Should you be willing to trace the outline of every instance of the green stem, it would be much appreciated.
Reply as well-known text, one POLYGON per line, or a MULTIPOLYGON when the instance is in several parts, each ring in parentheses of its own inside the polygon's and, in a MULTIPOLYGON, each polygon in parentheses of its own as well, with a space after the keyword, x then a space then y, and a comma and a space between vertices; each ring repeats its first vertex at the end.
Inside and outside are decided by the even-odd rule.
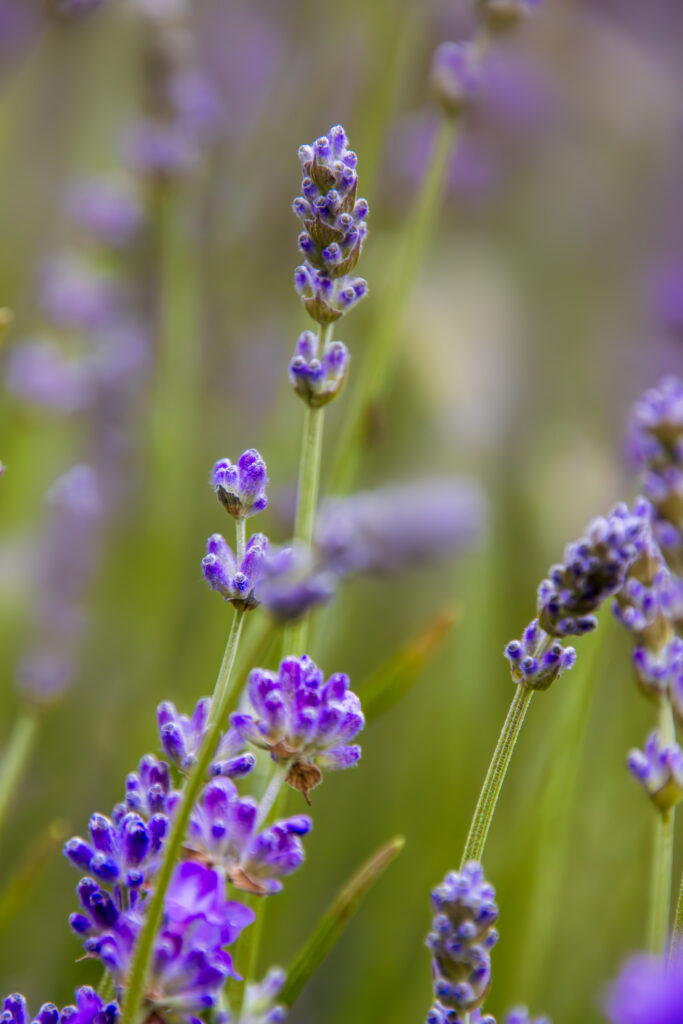
POLYGON ((10 801, 18 785, 36 736, 38 720, 36 711, 26 711, 18 717, 14 725, 4 757, 0 765, 0 827, 2 827, 10 801))
POLYGON ((671 946, 671 951, 672 955, 676 953, 680 950, 683 936, 683 876, 682 874, 679 888, 679 892, 671 946))
POLYGON ((287 762, 276 766, 259 803, 254 830, 257 831, 265 824, 285 781, 291 762, 287 762))
POLYGON ((242 518, 238 518, 236 521, 236 559, 238 567, 240 567, 245 554, 246 542, 246 521, 242 518))
MULTIPOLYGON (((651 884, 647 939, 648 950, 658 955, 665 949, 668 939, 671 897, 674 836, 674 808, 667 811, 657 811, 654 827, 651 884)), ((672 708, 667 698, 661 700, 659 719, 659 729, 664 743, 671 743, 675 735, 672 708)))
POLYGON ((505 776, 534 691, 518 684, 502 729, 480 794, 467 838, 462 859, 462 866, 470 860, 481 861, 491 823, 505 776))
POLYGON ((136 1024, 143 996, 155 939, 162 917, 165 897, 185 835, 192 808, 206 779, 210 764, 218 746, 237 687, 235 682, 231 685, 231 675, 241 633, 244 613, 236 609, 212 699, 209 728, 195 764, 186 782, 165 846, 164 855, 142 929, 133 954, 122 1011, 121 1024, 136 1024))

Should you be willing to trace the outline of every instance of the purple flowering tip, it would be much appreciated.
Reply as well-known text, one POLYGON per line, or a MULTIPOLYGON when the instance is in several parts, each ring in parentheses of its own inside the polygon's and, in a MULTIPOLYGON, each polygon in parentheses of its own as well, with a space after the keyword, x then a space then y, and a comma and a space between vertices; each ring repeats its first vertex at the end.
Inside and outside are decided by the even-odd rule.
POLYGON ((8 390, 24 401, 62 415, 67 415, 82 411, 89 406, 93 397, 93 383, 88 366, 84 360, 67 357, 55 342, 48 340, 34 340, 15 345, 9 354, 6 371, 6 379, 8 390))
POLYGON ((219 873, 194 861, 185 861, 177 866, 170 882, 165 903, 165 912, 170 923, 186 929, 191 922, 202 920, 218 929, 221 945, 232 943, 245 927, 254 922, 255 912, 241 903, 224 900, 224 885, 219 873))
POLYGON ((253 448, 242 453, 236 465, 226 458, 218 461, 213 468, 211 482, 218 499, 229 514, 238 519, 244 519, 264 510, 268 503, 265 489, 268 481, 265 463, 258 452, 253 448))
POLYGON ((670 959, 646 954, 640 954, 631 958, 623 965, 618 977, 608 989, 605 1000, 605 1011, 610 1024, 673 1024, 683 1020, 683 965, 679 954, 670 959))
POLYGON ((669 812, 683 797, 683 752, 676 742, 665 743, 660 733, 655 730, 649 737, 643 750, 633 749, 628 756, 628 767, 631 773, 643 787, 657 808, 663 812, 669 812))
POLYGON ((97 241, 106 246, 121 248, 132 241, 142 226, 143 214, 140 202, 132 187, 122 180, 116 179, 94 179, 79 182, 73 186, 67 197, 67 210, 72 221, 97 241))
POLYGON ((304 331, 299 337, 294 355, 289 365, 289 379, 296 393, 312 408, 319 408, 332 400, 340 393, 345 381, 350 357, 346 346, 340 341, 325 341, 322 347, 320 337, 312 331, 304 331))
POLYGON ((433 55, 430 76, 431 87, 434 95, 445 113, 451 116, 459 116, 467 109, 479 90, 481 79, 481 72, 475 44, 467 42, 444 42, 437 47, 433 55))
POLYGON ((0 1024, 55 1024, 107 1024, 113 1024, 118 1019, 120 1011, 116 1002, 105 1003, 94 989, 89 986, 83 986, 76 991, 75 1005, 66 1006, 61 1011, 52 1003, 44 1003, 34 1018, 29 1014, 24 997, 19 992, 5 998, 0 1016, 0 1024))
POLYGON ((521 639, 509 642, 503 653, 509 663, 513 682, 531 689, 546 690, 563 672, 572 668, 576 660, 576 650, 572 647, 564 647, 560 641, 556 640, 545 650, 550 639, 540 628, 538 620, 534 619, 525 629, 521 639))
POLYGON ((268 553, 268 539, 262 534, 254 534, 247 543, 241 564, 238 566, 233 551, 220 534, 213 534, 207 542, 207 554, 202 561, 202 571, 205 579, 209 586, 235 607, 243 611, 250 610, 258 606, 260 599, 256 594, 256 589, 263 578, 264 566, 268 553))

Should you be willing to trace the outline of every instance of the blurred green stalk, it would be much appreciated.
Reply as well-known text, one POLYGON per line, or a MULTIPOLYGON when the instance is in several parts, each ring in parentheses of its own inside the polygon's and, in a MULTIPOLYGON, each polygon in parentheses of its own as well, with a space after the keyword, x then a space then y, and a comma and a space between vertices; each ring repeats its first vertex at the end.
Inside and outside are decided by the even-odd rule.
POLYGON ((236 609, 214 691, 209 719, 210 725, 194 766, 183 789, 181 800, 173 819, 156 883, 142 928, 135 947, 122 1008, 121 1024, 136 1024, 143 996, 155 939, 161 921, 166 893, 175 867, 192 809, 203 785, 226 723, 232 701, 238 689, 239 675, 231 682, 232 671, 243 625, 244 613, 236 609))
MULTIPOLYGON (((660 955, 666 947, 668 938, 670 913, 674 835, 674 808, 664 811, 657 810, 654 829, 649 911, 647 937, 647 946, 651 953, 660 955)), ((671 703, 667 698, 662 698, 659 713, 659 730, 664 744, 674 743, 675 733, 671 703)))
POLYGON ((4 757, 0 765, 0 829, 2 828, 9 804, 18 786, 37 733, 38 717, 36 710, 29 710, 22 712, 15 722, 4 757))

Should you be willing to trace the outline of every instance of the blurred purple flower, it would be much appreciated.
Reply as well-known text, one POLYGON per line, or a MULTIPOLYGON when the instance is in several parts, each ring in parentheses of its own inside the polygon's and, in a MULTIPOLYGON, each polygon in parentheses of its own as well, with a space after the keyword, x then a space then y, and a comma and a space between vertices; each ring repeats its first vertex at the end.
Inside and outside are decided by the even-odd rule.
POLYGON ((47 261, 42 269, 39 282, 39 302, 44 315, 58 327, 87 331, 105 325, 116 312, 121 298, 118 286, 114 280, 95 270, 92 264, 69 253, 63 253, 47 261))
POLYGON ((72 221, 103 245, 118 248, 126 245, 133 239, 140 229, 143 221, 143 211, 134 189, 121 180, 100 178, 79 181, 72 187, 67 197, 67 210, 72 221))
POLYGON ((640 954, 633 957, 624 964, 618 977, 609 988, 605 1003, 606 1014, 611 1024, 679 1024, 683 1019, 683 965, 679 956, 668 962, 666 957, 658 957, 647 954, 640 954))
POLYGON ((84 359, 67 358, 56 343, 46 340, 36 340, 15 344, 8 355, 6 379, 8 390, 26 401, 59 414, 70 414, 84 410, 92 402, 93 388, 87 363, 84 359))

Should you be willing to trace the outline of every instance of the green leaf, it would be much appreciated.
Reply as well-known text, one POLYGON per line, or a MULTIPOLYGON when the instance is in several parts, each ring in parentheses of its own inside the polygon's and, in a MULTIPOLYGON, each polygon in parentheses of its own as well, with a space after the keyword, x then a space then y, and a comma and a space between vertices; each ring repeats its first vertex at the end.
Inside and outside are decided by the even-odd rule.
POLYGON ((290 1008, 307 982, 339 939, 347 923, 354 914, 365 896, 405 845, 405 838, 397 836, 378 849, 359 869, 342 889, 319 923, 309 940, 289 968, 286 983, 277 1001, 290 1008))

